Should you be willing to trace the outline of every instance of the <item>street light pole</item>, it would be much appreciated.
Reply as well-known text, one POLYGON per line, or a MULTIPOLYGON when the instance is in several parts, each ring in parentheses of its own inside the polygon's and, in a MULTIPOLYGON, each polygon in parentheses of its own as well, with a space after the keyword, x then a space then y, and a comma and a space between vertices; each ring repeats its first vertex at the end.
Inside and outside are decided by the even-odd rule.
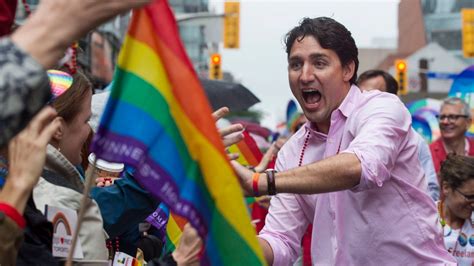
POLYGON ((185 13, 175 14, 175 18, 178 23, 188 22, 190 21, 195 22, 199 24, 199 20, 203 19, 205 21, 201 21, 201 23, 206 23, 207 21, 206 22, 207 19, 218 18, 222 18, 226 15, 224 14, 216 14, 205 12, 200 12, 196 13, 185 13))

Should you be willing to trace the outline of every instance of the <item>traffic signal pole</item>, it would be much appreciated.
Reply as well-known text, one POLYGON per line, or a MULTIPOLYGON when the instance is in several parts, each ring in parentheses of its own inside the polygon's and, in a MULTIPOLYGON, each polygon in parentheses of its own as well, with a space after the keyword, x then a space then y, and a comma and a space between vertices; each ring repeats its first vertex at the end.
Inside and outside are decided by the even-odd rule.
POLYGON ((408 92, 408 84, 407 65, 406 60, 402 59, 397 59, 394 66, 395 68, 395 77, 398 83, 398 90, 400 95, 406 95, 408 92))
POLYGON ((429 69, 428 60, 425 58, 421 58, 419 61, 419 69, 420 87, 420 92, 425 93, 425 95, 428 91, 427 73, 429 69))

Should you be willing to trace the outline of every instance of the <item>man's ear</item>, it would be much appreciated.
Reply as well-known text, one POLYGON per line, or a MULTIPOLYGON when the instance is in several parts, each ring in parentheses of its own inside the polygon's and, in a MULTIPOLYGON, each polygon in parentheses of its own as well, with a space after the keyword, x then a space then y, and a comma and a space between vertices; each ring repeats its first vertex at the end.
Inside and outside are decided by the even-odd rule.
POLYGON ((356 62, 352 61, 344 66, 343 67, 343 80, 348 83, 353 76, 355 71, 355 63, 356 62))
POLYGON ((54 142, 59 143, 62 139, 63 138, 66 125, 66 124, 63 118, 61 117, 57 117, 53 120, 55 121, 58 120, 60 121, 60 125, 54 134, 53 133, 52 140, 54 142))

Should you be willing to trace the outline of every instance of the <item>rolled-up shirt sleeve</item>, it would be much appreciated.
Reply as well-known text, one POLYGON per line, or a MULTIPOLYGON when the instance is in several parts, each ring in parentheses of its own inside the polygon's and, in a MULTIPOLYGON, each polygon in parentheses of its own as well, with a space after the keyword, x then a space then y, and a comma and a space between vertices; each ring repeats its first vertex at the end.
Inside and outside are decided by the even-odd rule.
POLYGON ((411 129, 411 118, 409 112, 405 107, 398 99, 394 99, 392 95, 378 98, 372 100, 370 105, 366 105, 363 110, 358 110, 358 113, 349 125, 349 131, 355 137, 349 145, 342 153, 352 153, 356 155, 361 163, 362 172, 360 182, 357 186, 352 189, 355 192, 383 186, 382 185, 391 178, 391 172, 397 160, 400 148, 405 144, 408 134, 411 129))
MULTIPOLYGON (((273 265, 292 265, 299 255, 301 251, 301 240, 304 233, 310 222, 309 215, 305 214, 303 210, 308 210, 314 212, 314 208, 309 207, 300 195, 282 193, 272 197, 268 215, 266 216, 265 225, 258 237, 267 241, 273 250, 274 258, 273 265)), ((276 170, 279 171, 283 169, 279 158, 276 163, 276 170)), ((284 157, 279 154, 278 158, 284 157)))

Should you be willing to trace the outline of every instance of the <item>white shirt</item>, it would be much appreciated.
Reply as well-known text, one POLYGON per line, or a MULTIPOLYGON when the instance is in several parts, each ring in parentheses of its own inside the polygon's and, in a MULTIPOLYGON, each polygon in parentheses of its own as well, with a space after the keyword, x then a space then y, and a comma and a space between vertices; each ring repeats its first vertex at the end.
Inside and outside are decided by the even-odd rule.
POLYGON ((472 226, 471 222, 468 218, 464 223, 461 229, 453 229, 448 225, 444 225, 444 238, 445 246, 450 253, 454 256, 460 266, 465 265, 473 266, 474 258, 474 230, 472 226))

